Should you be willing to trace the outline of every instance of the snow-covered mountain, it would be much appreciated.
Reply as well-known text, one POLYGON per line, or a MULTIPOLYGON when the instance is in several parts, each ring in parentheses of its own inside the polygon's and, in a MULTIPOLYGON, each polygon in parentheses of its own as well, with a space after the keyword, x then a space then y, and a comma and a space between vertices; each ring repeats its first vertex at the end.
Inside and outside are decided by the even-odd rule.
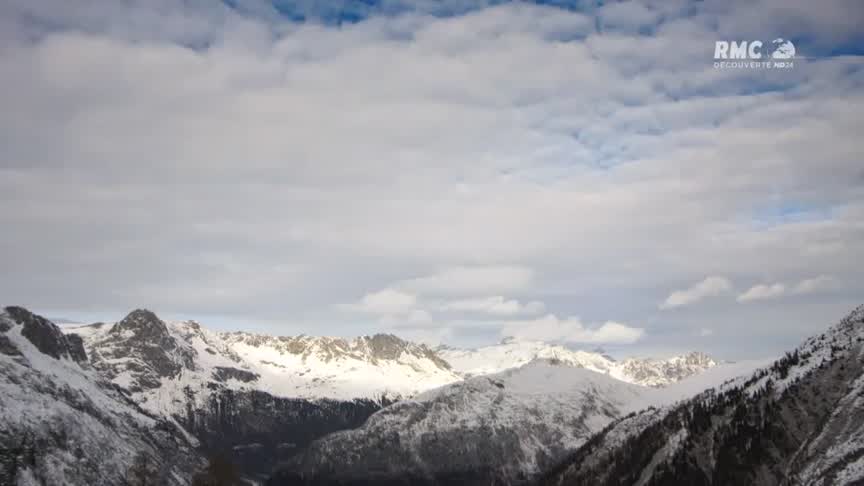
POLYGON ((541 484, 558 486, 588 484, 603 485, 755 484, 849 485, 864 484, 864 305, 825 332, 807 340, 799 347, 771 365, 676 405, 649 409, 622 419, 593 438, 559 466, 547 473, 541 484))
POLYGON ((115 383, 129 390, 136 401, 149 410, 167 415, 183 413, 188 405, 190 392, 200 401, 218 390, 263 391, 274 396, 295 398, 376 399, 406 396, 462 379, 428 347, 404 341, 392 335, 363 336, 352 340, 324 337, 277 337, 244 333, 219 333, 207 330, 194 321, 164 322, 150 311, 138 309, 114 325, 100 324, 64 328, 68 335, 81 335, 94 367, 115 383))
POLYGON ((461 379, 449 366, 425 346, 410 343, 389 335, 378 335, 350 340, 315 337, 276 337, 239 333, 219 333, 208 330, 194 321, 166 322, 150 311, 138 309, 116 323, 64 327, 67 337, 81 341, 89 356, 90 363, 102 378, 127 391, 130 398, 147 412, 175 421, 201 441, 203 448, 210 451, 234 450, 236 460, 247 475, 264 479, 276 463, 285 459, 313 440, 327 433, 358 426, 371 414, 395 399, 461 379))
MULTIPOLYGON (((205 451, 233 449, 245 474, 261 479, 277 463, 291 458, 311 442, 329 433, 361 426, 370 415, 397 399, 417 398, 400 403, 390 417, 427 406, 432 407, 429 421, 419 421, 418 437, 427 437, 421 426, 432 423, 434 432, 457 442, 467 438, 466 447, 495 429, 502 439, 501 452, 520 458, 501 465, 501 474, 533 474, 651 394, 653 390, 621 380, 656 384, 659 376, 666 384, 704 364, 699 358, 681 360, 684 366, 632 361, 648 371, 640 379, 624 365, 598 353, 589 353, 536 343, 509 343, 472 351, 435 350, 385 334, 348 339, 304 336, 284 337, 211 331, 193 321, 165 322, 150 311, 138 309, 115 324, 66 325, 61 333, 55 325, 45 321, 53 333, 45 346, 60 359, 73 360, 88 376, 146 417, 198 444, 205 451), (494 371, 496 366, 504 370, 485 377, 470 375, 494 371), (481 411, 493 410, 495 416, 488 421, 481 411), (493 364, 469 367, 471 360, 493 364), (516 437, 530 437, 532 442, 511 440, 516 437), (443 355, 459 364, 455 370, 443 355), (453 420, 450 427, 438 426, 453 420)), ((478 464, 486 455, 464 455, 465 464, 478 464)))
POLYGON ((270 481, 274 484, 291 484, 300 477, 312 484, 351 483, 376 484, 411 479, 418 482, 446 479, 454 484, 464 484, 482 478, 512 479, 529 475, 549 466, 607 424, 628 411, 630 404, 641 401, 642 394, 650 389, 633 385, 581 368, 540 360, 496 374, 475 377, 422 394, 414 399, 399 402, 372 415, 361 428, 336 433, 315 442, 293 463, 270 481))
POLYGON ((196 451, 197 442, 171 419, 147 413, 126 397, 121 389, 103 380, 89 364, 80 339, 64 335, 56 325, 19 307, 0 309, 0 485, 50 485, 71 484, 109 485, 124 484, 133 464, 144 465, 156 484, 187 485, 194 471, 203 466, 203 460, 196 451))
POLYGON ((489 375, 475 376, 392 405, 372 415, 362 427, 335 433, 315 442, 270 480, 272 485, 309 484, 512 484, 526 480, 557 463, 614 420, 642 408, 675 402, 738 374, 740 367, 721 365, 711 370, 711 382, 700 376, 661 388, 634 385, 579 366, 573 366, 556 359, 549 360, 535 359, 520 367, 489 375))
POLYGON ((619 362, 606 355, 601 353, 572 350, 562 346, 542 342, 505 339, 500 344, 473 349, 458 349, 442 347, 437 350, 439 355, 451 365, 453 369, 467 376, 473 376, 494 373, 521 366, 532 361, 540 359, 551 360, 605 374, 624 382, 648 386, 665 386, 702 372, 718 364, 704 353, 695 352, 666 359, 647 359, 629 358, 619 362))

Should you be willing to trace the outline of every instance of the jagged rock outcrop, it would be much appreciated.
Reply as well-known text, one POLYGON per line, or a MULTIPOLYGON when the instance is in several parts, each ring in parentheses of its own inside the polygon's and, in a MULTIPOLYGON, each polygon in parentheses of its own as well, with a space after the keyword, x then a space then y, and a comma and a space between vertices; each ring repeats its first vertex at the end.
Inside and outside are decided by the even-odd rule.
POLYGON ((719 364, 706 354, 698 352, 692 352, 687 354, 666 359, 636 359, 632 358, 621 361, 619 365, 620 375, 630 382, 648 386, 665 386, 682 380, 700 373, 719 364))
POLYGON ((542 486, 589 485, 728 485, 741 484, 764 485, 841 485, 864 484, 864 321, 863 305, 826 332, 814 337, 770 366, 747 377, 701 394, 677 406, 644 411, 621 420, 594 437, 541 481, 542 486))
POLYGON ((25 308, 14 306, 5 307, 6 314, 15 322, 22 326, 21 334, 29 340, 39 351, 56 359, 64 357, 80 363, 86 363, 87 359, 82 340, 78 337, 68 337, 55 325, 43 317, 33 314, 25 308))
POLYGON ((128 314, 124 319, 110 327, 106 332, 100 335, 98 342, 88 343, 91 355, 91 362, 102 374, 133 392, 160 387, 163 380, 176 377, 184 370, 194 369, 195 351, 186 347, 180 346, 175 337, 171 335, 166 324, 149 310, 137 309, 128 314))
POLYGON ((0 353, 0 484, 44 485, 79 484, 102 486, 124 484, 129 469, 138 457, 153 465, 153 480, 159 484, 185 486, 193 472, 203 466, 204 461, 195 448, 196 442, 190 438, 173 422, 148 414, 131 401, 116 386, 104 382, 93 368, 87 365, 79 341, 62 334, 59 328, 48 320, 19 307, 10 307, 0 312, 0 338, 6 351, 0 353))
POLYGON ((521 341, 506 337, 499 344, 473 349, 456 349, 443 346, 438 348, 438 354, 450 363, 453 369, 466 376, 473 376, 494 373, 517 367, 538 359, 554 360, 565 365, 585 368, 626 382, 645 386, 660 387, 669 385, 703 372, 720 364, 703 353, 693 352, 685 355, 664 359, 629 358, 619 362, 600 351, 589 352, 569 349, 563 346, 534 341, 521 341))

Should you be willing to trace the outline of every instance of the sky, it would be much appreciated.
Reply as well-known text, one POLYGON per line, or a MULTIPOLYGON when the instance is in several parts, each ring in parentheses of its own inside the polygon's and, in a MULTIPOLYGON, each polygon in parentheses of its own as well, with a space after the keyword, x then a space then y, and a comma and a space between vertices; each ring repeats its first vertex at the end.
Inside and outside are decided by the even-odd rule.
POLYGON ((385 332, 432 344, 479 347, 509 336, 631 356, 659 356, 700 349, 725 360, 770 357, 831 325, 864 301, 864 144, 861 127, 864 105, 864 6, 858 0, 662 1, 526 3, 460 0, 311 1, 5 0, 0 7, 0 302, 78 321, 117 320, 133 308, 146 307, 169 319, 193 318, 212 328, 277 334, 356 335, 385 332), (715 42, 780 39, 793 41, 797 54, 790 69, 719 69, 714 60, 715 42))

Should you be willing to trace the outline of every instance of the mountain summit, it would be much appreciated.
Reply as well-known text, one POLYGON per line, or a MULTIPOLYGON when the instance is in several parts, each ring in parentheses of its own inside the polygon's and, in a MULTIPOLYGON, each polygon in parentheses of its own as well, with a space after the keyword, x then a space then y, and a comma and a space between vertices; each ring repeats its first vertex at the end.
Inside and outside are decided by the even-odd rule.
POLYGON ((535 360, 549 360, 605 374, 622 381, 639 385, 657 387, 666 386, 714 367, 719 363, 702 353, 694 352, 666 359, 651 359, 629 358, 622 361, 617 361, 603 353, 572 350, 563 346, 536 341, 522 341, 506 338, 498 344, 474 349, 459 349, 443 347, 438 349, 438 354, 456 370, 466 376, 473 376, 494 373, 521 366, 535 360))

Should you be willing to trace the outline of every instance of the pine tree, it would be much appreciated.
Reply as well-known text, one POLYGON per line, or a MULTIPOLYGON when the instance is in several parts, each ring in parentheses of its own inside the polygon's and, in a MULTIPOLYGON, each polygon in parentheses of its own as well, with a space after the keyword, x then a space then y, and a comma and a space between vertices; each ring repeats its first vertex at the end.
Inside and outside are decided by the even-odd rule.
POLYGON ((224 454, 217 454, 212 456, 206 469, 193 477, 192 486, 241 486, 246 484, 241 479, 237 468, 233 462, 224 454))
POLYGON ((143 452, 139 452, 135 456, 131 465, 126 474, 126 481, 128 486, 157 486, 157 475, 158 471, 154 460, 147 454, 143 452))

